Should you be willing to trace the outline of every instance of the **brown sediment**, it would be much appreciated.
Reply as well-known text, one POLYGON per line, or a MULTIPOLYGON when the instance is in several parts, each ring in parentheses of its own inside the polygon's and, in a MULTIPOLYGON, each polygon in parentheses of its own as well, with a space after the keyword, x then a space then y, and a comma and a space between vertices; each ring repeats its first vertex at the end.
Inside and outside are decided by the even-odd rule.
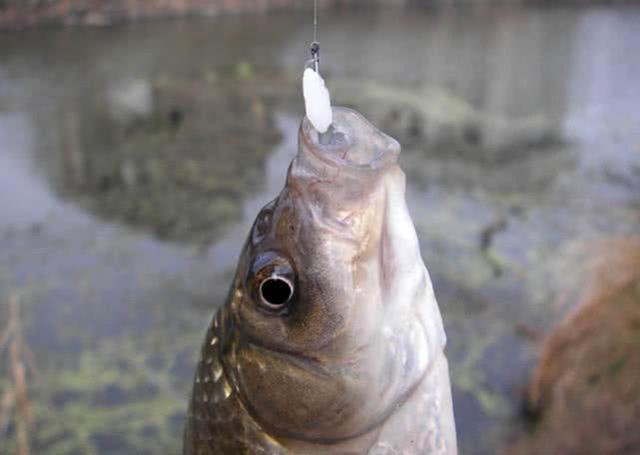
POLYGON ((523 438, 506 452, 510 454, 607 454, 640 453, 640 435, 637 430, 640 414, 640 238, 622 238, 601 242, 595 250, 599 254, 591 261, 591 278, 576 309, 552 334, 545 343, 540 362, 533 375, 527 394, 527 406, 536 420, 530 434, 523 438))

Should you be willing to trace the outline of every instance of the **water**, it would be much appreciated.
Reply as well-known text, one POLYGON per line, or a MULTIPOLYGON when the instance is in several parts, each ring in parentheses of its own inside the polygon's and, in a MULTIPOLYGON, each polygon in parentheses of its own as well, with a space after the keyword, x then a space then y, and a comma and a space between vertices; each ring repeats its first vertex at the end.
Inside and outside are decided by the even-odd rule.
MULTIPOLYGON (((241 244, 258 209, 280 190, 289 159, 295 154, 297 125, 302 114, 301 73, 311 35, 310 18, 298 14, 149 23, 100 29, 42 29, 0 36, 0 297, 17 291, 23 298, 27 340, 34 352, 39 372, 30 385, 36 419, 32 440, 37 453, 174 453, 179 450, 182 421, 198 347, 211 314, 223 301, 241 244)), ((594 241, 604 237, 640 233, 640 94, 634 81, 639 72, 640 8, 457 9, 334 13, 321 16, 322 70, 336 104, 353 106, 403 144, 402 163, 409 177, 408 199, 448 331, 457 424, 462 453, 493 453, 520 432, 519 403, 539 345, 525 334, 550 328, 567 309, 579 290, 584 259, 594 241)), ((0 388, 6 385, 6 369, 0 369, 0 388)))

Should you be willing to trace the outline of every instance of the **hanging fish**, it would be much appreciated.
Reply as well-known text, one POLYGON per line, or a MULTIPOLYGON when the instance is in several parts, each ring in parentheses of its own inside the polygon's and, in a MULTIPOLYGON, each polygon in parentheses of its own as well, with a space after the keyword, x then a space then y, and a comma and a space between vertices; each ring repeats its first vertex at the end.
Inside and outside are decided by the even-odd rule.
POLYGON ((405 177, 396 162, 401 148, 396 141, 380 132, 358 113, 347 108, 332 108, 332 126, 321 136, 306 117, 300 125, 298 154, 291 163, 282 193, 260 211, 243 248, 227 302, 219 309, 207 331, 193 387, 184 439, 184 454, 456 454, 456 441, 447 361, 443 352, 446 338, 430 278, 421 258, 418 241, 405 201, 405 177))

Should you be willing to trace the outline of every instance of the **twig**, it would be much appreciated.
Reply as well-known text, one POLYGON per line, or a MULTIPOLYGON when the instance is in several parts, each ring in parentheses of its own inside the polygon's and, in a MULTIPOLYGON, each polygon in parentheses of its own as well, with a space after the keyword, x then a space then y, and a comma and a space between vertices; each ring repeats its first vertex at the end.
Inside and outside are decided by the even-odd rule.
POLYGON ((26 364, 28 370, 35 379, 39 379, 40 375, 39 371, 36 365, 34 353, 28 345, 23 344, 24 357, 26 364))
POLYGON ((0 436, 5 433, 6 429, 8 425, 11 411, 15 402, 15 394, 11 388, 7 388, 4 392, 2 398, 0 401, 0 436))
POLYGON ((9 353, 9 368, 12 381, 3 395, 0 404, 0 433, 4 432, 8 423, 11 409, 15 407, 16 434, 17 447, 19 455, 29 455, 30 451, 29 442, 29 429, 33 420, 31 405, 28 397, 27 380, 27 369, 24 361, 26 352, 31 352, 25 347, 20 319, 20 301, 16 295, 12 295, 9 300, 9 320, 1 338, 0 353, 8 343, 9 353))
POLYGON ((0 353, 4 349, 10 338, 13 331, 13 321, 10 319, 5 329, 0 336, 0 353))

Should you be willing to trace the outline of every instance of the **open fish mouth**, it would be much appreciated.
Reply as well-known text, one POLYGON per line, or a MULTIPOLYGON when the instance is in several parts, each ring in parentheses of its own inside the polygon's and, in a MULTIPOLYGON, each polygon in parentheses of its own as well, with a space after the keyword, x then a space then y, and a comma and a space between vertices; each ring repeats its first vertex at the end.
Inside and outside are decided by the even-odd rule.
POLYGON ((287 187, 303 201, 310 218, 316 221, 318 226, 324 226, 346 240, 361 241, 369 227, 372 215, 376 211, 372 205, 379 205, 380 200, 375 200, 382 187, 397 181, 399 170, 397 161, 401 148, 397 141, 380 131, 355 110, 336 106, 333 110, 333 123, 325 134, 318 133, 307 118, 302 121, 299 132, 299 151, 290 168, 287 179, 287 187))
POLYGON ((391 164, 395 163, 400 152, 400 145, 396 140, 381 132, 366 119, 356 111, 342 107, 334 107, 333 112, 333 123, 326 133, 320 134, 314 129, 309 120, 305 117, 300 127, 300 138, 301 148, 308 150, 318 159, 327 166, 344 167, 356 172, 378 171, 391 164))

